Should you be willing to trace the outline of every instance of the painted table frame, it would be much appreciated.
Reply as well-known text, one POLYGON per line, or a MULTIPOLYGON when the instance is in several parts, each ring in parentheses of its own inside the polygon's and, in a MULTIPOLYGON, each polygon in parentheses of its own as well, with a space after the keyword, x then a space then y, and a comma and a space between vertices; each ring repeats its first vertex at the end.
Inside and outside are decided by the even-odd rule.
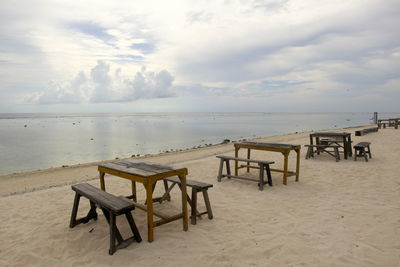
POLYGON ((154 227, 182 218, 184 231, 188 230, 187 192, 186 187, 186 177, 188 173, 187 168, 174 167, 136 160, 130 159, 101 164, 98 167, 100 177, 100 186, 103 191, 105 191, 105 183, 104 178, 106 173, 115 176, 131 180, 132 186, 132 196, 129 197, 133 199, 134 205, 138 208, 147 211, 147 217, 148 241, 151 242, 154 240, 154 227), (161 213, 163 212, 153 210, 153 191, 157 181, 171 176, 178 176, 182 186, 182 213, 172 216, 161 213), (146 205, 140 204, 136 201, 136 182, 141 183, 144 185, 146 192, 146 205), (154 215, 162 219, 154 221, 153 215, 154 215))
MULTIPOLYGON (((251 149, 256 150, 268 151, 275 152, 279 152, 283 154, 284 158, 284 170, 276 169, 269 169, 274 172, 279 172, 283 173, 283 184, 287 186, 287 177, 290 175, 296 175, 296 182, 300 181, 299 180, 300 162, 300 153, 301 145, 284 144, 274 143, 255 142, 251 142, 245 141, 247 142, 238 142, 234 143, 235 151, 235 157, 237 158, 239 154, 239 149, 243 148, 247 149, 247 159, 250 159, 251 153, 251 149), (288 158, 291 151, 295 151, 297 153, 296 166, 296 172, 288 171, 288 158)), ((248 173, 250 168, 259 168, 255 166, 246 165, 238 166, 238 161, 235 161, 235 175, 238 176, 238 169, 246 167, 248 173)))

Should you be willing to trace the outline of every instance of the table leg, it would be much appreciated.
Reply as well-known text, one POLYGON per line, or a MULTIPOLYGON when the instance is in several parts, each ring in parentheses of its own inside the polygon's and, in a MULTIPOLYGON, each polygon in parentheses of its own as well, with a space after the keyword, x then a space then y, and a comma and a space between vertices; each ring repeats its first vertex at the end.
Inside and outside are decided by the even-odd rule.
POLYGON ((296 169, 296 182, 300 181, 299 180, 299 176, 300 164, 300 148, 295 150, 297 154, 296 169))
POLYGON ((287 185, 288 168, 288 153, 284 153, 284 167, 283 180, 283 184, 286 185, 287 185))
MULTIPOLYGON (((250 159, 250 153, 251 155, 250 151, 250 148, 248 148, 247 155, 247 159, 250 159)), ((247 167, 247 173, 249 173, 250 169, 251 168, 247 167)), ((246 164, 249 165, 250 165, 250 163, 246 164)))
POLYGON ((351 145, 352 145, 351 139, 351 135, 349 135, 348 143, 348 147, 349 155, 351 158, 353 154, 352 153, 352 149, 351 145))
POLYGON ((348 157, 348 152, 349 154, 348 149, 348 143, 345 136, 343 138, 343 144, 344 154, 344 158, 347 159, 348 157))
MULTIPOLYGON (((238 176, 238 162, 239 161, 235 160, 235 175, 238 176)), ((235 155, 236 159, 238 157, 238 153, 239 149, 238 147, 235 147, 235 155)))
POLYGON ((105 173, 103 172, 99 172, 100 180, 100 184, 101 190, 105 191, 105 180, 104 182, 105 173))
POLYGON ((181 184, 182 202, 182 207, 183 225, 183 230, 186 231, 188 230, 188 220, 187 201, 187 192, 186 179, 186 175, 182 175, 184 174, 178 176, 178 177, 180 180, 181 184))
POLYGON ((146 187, 146 194, 147 200, 149 200, 151 201, 146 201, 147 207, 147 220, 148 238, 148 242, 152 242, 154 239, 154 233, 153 214, 153 203, 151 200, 152 200, 153 190, 152 191, 154 182, 150 182, 150 181, 146 184, 145 189, 146 187))

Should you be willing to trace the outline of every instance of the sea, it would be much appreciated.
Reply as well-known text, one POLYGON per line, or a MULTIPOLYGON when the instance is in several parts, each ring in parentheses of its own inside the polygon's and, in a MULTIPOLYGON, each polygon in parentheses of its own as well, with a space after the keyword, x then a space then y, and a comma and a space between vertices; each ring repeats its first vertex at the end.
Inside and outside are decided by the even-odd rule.
MULTIPOLYGON (((227 140, 234 141, 299 132, 341 128, 364 125, 372 123, 373 112, 341 113, 268 113, 260 112, 238 113, 151 113, 107 114, 103 113, 77 114, 26 114, 16 114, 6 113, 0 114, 0 175, 30 171, 55 167, 59 167, 118 158, 164 153, 219 144, 227 140)), ((400 113, 379 113, 379 118, 400 117, 400 113)))

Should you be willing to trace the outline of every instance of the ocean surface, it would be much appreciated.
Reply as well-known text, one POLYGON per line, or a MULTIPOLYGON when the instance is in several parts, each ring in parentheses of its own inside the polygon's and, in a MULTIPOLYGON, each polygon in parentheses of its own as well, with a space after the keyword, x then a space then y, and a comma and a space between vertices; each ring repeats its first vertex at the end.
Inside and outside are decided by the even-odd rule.
MULTIPOLYGON (((220 143, 226 139, 231 141, 313 130, 332 129, 363 125, 372 123, 373 112, 369 113, 145 113, 121 114, 0 114, 0 175, 90 162, 120 158, 130 157, 134 155, 157 154, 163 152, 190 148, 220 143)), ((379 114, 379 118, 400 117, 400 114, 379 114)))

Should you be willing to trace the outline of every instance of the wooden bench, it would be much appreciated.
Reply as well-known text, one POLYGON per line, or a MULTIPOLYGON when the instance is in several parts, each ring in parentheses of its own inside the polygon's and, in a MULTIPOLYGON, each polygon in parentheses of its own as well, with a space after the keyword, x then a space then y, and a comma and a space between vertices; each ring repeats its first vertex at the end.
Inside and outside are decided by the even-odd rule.
POLYGON ((272 180, 270 167, 269 165, 275 162, 261 160, 241 158, 222 155, 218 155, 217 158, 220 158, 220 164, 217 179, 219 183, 223 177, 228 177, 228 179, 232 178, 253 181, 258 182, 259 190, 262 191, 265 183, 268 183, 272 187, 272 180), (240 167, 255 168, 259 168, 259 179, 254 179, 242 176, 232 175, 230 168, 230 160, 242 162, 246 162, 248 164, 240 167), (267 175, 268 182, 264 182, 264 170, 266 171, 267 175), (227 173, 223 175, 223 167, 225 161, 226 169, 227 173), (257 163, 259 167, 251 166, 250 167, 250 163, 257 163))
POLYGON ((354 146, 355 151, 354 155, 354 159, 356 162, 358 156, 359 157, 364 157, 367 162, 368 160, 368 158, 367 153, 371 159, 372 155, 371 157, 370 144, 370 142, 361 142, 355 145, 354 146))
POLYGON ((339 146, 337 145, 321 144, 323 145, 306 145, 304 146, 308 147, 306 154, 306 159, 309 159, 310 157, 314 157, 315 152, 316 153, 318 154, 322 152, 325 152, 332 156, 336 159, 336 163, 337 162, 340 160, 339 151, 339 146), (329 150, 327 149, 331 148, 334 150, 329 150), (314 152, 314 147, 317 150, 315 151, 314 152))
POLYGON ((361 130, 355 131, 355 135, 358 136, 362 136, 369 133, 373 132, 377 132, 379 128, 377 127, 371 127, 373 128, 368 128, 361 130))
POLYGON ((71 216, 70 223, 70 229, 81 223, 86 223, 92 219, 97 220, 96 204, 101 209, 110 227, 110 245, 109 254, 111 255, 118 249, 126 247, 134 241, 138 242, 142 241, 141 237, 131 213, 135 206, 131 202, 124 198, 115 196, 86 183, 82 183, 80 184, 72 185, 72 189, 76 192, 71 216), (120 215, 124 213, 134 236, 124 240, 121 235, 116 225, 116 216, 120 215), (81 196, 83 196, 90 201, 90 210, 87 215, 88 216, 79 219, 75 218, 77 217, 78 208, 81 196), (114 244, 117 238, 118 245, 114 244))
MULTIPOLYGON (((191 208, 191 224, 195 225, 197 217, 201 218, 202 215, 207 214, 209 219, 213 219, 213 215, 208 194, 208 189, 214 185, 206 183, 187 179, 186 181, 187 187, 192 187, 192 195, 191 199, 187 194, 187 200, 191 208), (197 209, 197 192, 202 192, 206 207, 206 211, 200 213, 197 209)), ((178 183, 179 188, 182 189, 180 179, 176 177, 163 178, 164 186, 166 191, 159 201, 161 203, 165 200, 170 200, 170 193, 174 186, 178 183), (168 182, 173 183, 168 187, 168 182)))

